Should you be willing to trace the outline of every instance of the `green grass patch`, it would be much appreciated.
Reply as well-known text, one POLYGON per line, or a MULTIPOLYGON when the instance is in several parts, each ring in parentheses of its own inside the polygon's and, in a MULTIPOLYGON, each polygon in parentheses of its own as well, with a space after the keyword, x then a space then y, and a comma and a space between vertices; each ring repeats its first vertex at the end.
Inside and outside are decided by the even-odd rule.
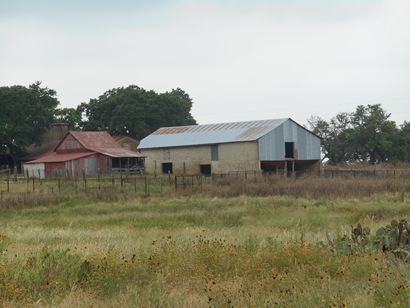
POLYGON ((224 197, 206 194, 173 196, 135 196, 131 199, 125 198, 112 202, 78 197, 54 204, 31 207, 11 208, 0 212, 0 302, 2 306, 55 306, 59 307, 90 306, 106 307, 115 306, 263 307, 278 306, 302 307, 311 306, 406 306, 410 300, 410 268, 407 262, 376 249, 343 253, 328 245, 326 233, 329 229, 333 240, 338 240, 351 233, 351 225, 361 224, 370 228, 374 234, 379 227, 389 224, 392 219, 409 219, 409 202, 406 196, 404 202, 396 199, 397 193, 347 198, 310 198, 281 195, 224 197))

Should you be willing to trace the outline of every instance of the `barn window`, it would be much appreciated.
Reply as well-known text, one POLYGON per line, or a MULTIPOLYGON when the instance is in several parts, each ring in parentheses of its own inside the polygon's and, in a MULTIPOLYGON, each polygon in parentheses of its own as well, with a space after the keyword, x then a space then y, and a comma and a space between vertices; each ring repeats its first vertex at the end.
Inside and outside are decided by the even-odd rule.
POLYGON ((169 174, 167 173, 172 174, 173 172, 173 164, 171 163, 162 163, 162 172, 165 174, 169 174))
POLYGON ((171 149, 164 149, 163 155, 163 159, 166 160, 167 160, 171 159, 170 150, 171 149))
POLYGON ((211 165, 209 164, 201 164, 200 167, 200 173, 204 175, 211 175, 211 165))
POLYGON ((294 158, 294 142, 285 142, 285 158, 294 158))
POLYGON ((218 161, 219 159, 218 146, 216 143, 215 145, 211 145, 211 160, 214 161, 218 161))

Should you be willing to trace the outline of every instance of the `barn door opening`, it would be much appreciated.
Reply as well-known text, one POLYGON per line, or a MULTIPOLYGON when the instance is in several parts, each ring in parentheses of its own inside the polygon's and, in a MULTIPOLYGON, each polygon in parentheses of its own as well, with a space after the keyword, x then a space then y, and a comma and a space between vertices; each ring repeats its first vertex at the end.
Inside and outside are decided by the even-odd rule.
POLYGON ((285 142, 285 158, 294 158, 294 142, 285 142))
POLYGON ((173 164, 171 163, 162 163, 162 172, 165 174, 169 174, 167 173, 172 174, 173 172, 173 164))
POLYGON ((211 165, 209 164, 201 164, 200 166, 200 170, 201 174, 206 175, 211 175, 211 165))

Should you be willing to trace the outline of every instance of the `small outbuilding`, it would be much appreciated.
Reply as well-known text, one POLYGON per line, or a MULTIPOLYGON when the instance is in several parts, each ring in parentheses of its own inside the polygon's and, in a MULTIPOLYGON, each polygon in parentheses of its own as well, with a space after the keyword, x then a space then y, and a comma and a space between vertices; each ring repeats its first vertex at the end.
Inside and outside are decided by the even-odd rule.
POLYGON ((43 178, 47 176, 65 176, 70 177, 95 175, 116 172, 129 172, 140 173, 144 172, 144 156, 140 153, 122 148, 107 132, 83 132, 73 131, 67 133, 63 139, 58 143, 54 150, 36 159, 24 163, 23 168, 25 176, 43 178))
POLYGON ((122 148, 133 151, 138 151, 137 148, 139 144, 139 141, 135 139, 128 136, 112 136, 114 139, 122 148))
POLYGON ((160 128, 140 141, 139 150, 143 151, 146 157, 145 164, 146 172, 152 173, 199 174, 206 175, 245 171, 281 172, 286 173, 294 171, 308 171, 319 172, 321 156, 320 145, 320 138, 305 128, 289 118, 279 119, 240 122, 160 128))

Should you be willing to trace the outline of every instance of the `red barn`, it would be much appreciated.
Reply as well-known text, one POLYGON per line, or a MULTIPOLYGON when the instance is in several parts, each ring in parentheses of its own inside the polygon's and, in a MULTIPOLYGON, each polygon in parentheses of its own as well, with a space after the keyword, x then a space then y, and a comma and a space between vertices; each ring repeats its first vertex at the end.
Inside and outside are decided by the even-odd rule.
POLYGON ((144 172, 144 156, 140 153, 122 148, 107 132, 80 132, 74 131, 68 133, 58 144, 52 152, 31 161, 27 162, 23 165, 24 171, 26 177, 37 177, 41 178, 56 175, 72 177, 85 175, 85 176, 109 173, 112 172, 144 172))

